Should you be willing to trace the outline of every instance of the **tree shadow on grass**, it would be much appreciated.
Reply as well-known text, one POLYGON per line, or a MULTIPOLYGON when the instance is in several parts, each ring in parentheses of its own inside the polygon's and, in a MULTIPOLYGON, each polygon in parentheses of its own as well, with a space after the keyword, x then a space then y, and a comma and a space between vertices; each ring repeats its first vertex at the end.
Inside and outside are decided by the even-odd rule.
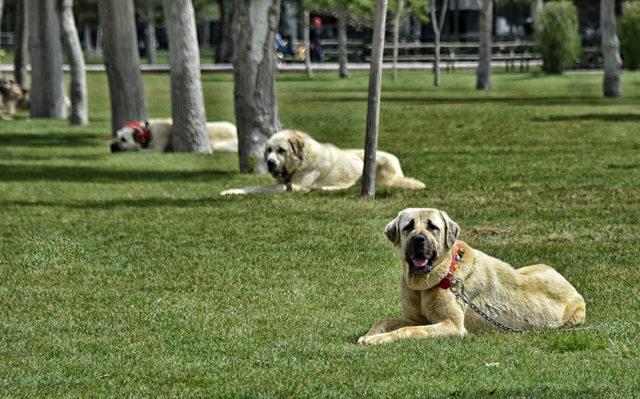
POLYGON ((90 134, 52 134, 48 135, 28 134, 22 134, 13 133, 9 134, 0 134, 0 142, 2 146, 37 147, 62 147, 73 148, 90 146, 94 146, 98 140, 105 142, 105 147, 107 142, 104 135, 90 134))
POLYGON ((590 114, 568 115, 552 115, 541 117, 536 117, 531 120, 535 122, 554 122, 577 121, 592 121, 615 122, 635 122, 640 121, 640 114, 625 113, 623 114, 590 114))
POLYGON ((159 208, 172 207, 179 208, 202 207, 211 206, 227 199, 218 196, 212 197, 190 199, 184 198, 175 198, 157 197, 133 199, 98 200, 82 201, 61 202, 49 201, 26 201, 22 200, 8 201, 1 201, 0 206, 5 207, 53 207, 71 209, 75 209, 106 210, 124 208, 159 208))
POLYGON ((450 393, 449 397, 476 398, 485 398, 489 397, 494 398, 590 398, 605 397, 610 392, 605 389, 596 390, 594 389, 584 389, 580 390, 574 389, 561 389, 549 387, 534 387, 528 388, 524 387, 521 389, 487 389, 474 392, 462 391, 454 391, 450 393))
POLYGON ((127 170, 109 169, 93 167, 37 165, 0 165, 0 181, 11 182, 42 181, 81 182, 112 183, 119 183, 135 181, 156 182, 174 181, 178 182, 193 181, 210 181, 222 177, 234 175, 236 172, 213 170, 179 171, 147 170, 127 170))

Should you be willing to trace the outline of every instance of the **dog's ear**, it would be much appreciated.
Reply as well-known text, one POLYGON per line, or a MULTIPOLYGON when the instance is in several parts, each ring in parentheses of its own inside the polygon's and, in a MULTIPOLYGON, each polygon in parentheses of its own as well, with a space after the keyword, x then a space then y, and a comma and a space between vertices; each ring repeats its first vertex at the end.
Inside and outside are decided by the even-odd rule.
POLYGON ((399 245, 400 238, 399 229, 398 222, 399 224, 399 216, 389 222, 385 228, 385 234, 387 238, 397 246, 399 245))
POLYGON ((145 121, 145 129, 147 129, 147 131, 150 127, 150 123, 147 119, 147 121, 145 121))
POLYGON ((304 138, 300 133, 296 132, 290 137, 289 142, 296 157, 300 159, 301 161, 304 157, 304 138))
POLYGON ((447 248, 451 248, 456 241, 459 236, 460 232, 460 228, 458 224, 451 219, 446 212, 440 211, 441 216, 445 224, 445 240, 447 248))

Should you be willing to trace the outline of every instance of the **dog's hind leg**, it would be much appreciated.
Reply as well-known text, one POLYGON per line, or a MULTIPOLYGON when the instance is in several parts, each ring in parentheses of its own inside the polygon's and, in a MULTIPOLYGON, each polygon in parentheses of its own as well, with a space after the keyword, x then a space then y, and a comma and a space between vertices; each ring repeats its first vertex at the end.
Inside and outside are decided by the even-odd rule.
POLYGON ((577 296, 570 299, 566 305, 563 314, 563 322, 562 328, 569 327, 577 325, 584 323, 586 315, 586 306, 584 300, 581 296, 577 296))

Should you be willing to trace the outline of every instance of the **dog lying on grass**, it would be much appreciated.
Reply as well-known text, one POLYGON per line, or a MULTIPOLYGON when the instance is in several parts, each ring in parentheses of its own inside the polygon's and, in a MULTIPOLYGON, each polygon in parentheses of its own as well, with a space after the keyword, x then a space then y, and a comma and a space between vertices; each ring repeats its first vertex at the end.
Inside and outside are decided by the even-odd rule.
POLYGON ((29 111, 30 105, 30 98, 29 91, 21 87, 14 81, 3 76, 0 80, 0 93, 5 110, 5 112, 0 113, 0 117, 3 119, 11 119, 18 110, 25 111, 29 111))
MULTIPOLYGON (((111 143, 111 152, 134 151, 166 152, 171 151, 171 136, 173 127, 172 119, 153 119, 145 122, 131 122, 117 132, 115 137, 111 143)), ((229 122, 206 122, 207 130, 209 138, 209 153, 226 152, 237 152, 238 143, 236 126, 229 122)))
POLYGON ((553 268, 540 264, 514 269, 508 264, 474 249, 465 243, 458 241, 459 227, 446 213, 435 209, 405 209, 386 226, 385 233, 389 240, 393 242, 403 265, 400 288, 400 295, 404 318, 400 320, 382 320, 376 323, 367 334, 359 338, 358 344, 375 344, 391 342, 398 339, 446 336, 462 336, 496 328, 468 307, 449 290, 453 278, 459 278, 464 282, 465 292, 472 302, 503 324, 519 330, 535 330, 575 326, 584 322, 586 309, 584 299, 569 282, 553 268))
MULTIPOLYGON (((315 189, 326 190, 333 190, 349 188, 358 182, 362 175, 364 151, 355 149, 340 149, 330 144, 323 144, 318 142, 305 133, 291 130, 284 130, 274 135, 267 141, 264 154, 264 159, 270 173, 276 181, 275 185, 260 187, 251 187, 225 190, 220 194, 225 195, 256 193, 281 192, 286 190, 301 191, 307 191, 315 189)), ((419 189, 424 188, 425 184, 413 178, 405 177, 397 157, 387 152, 377 151, 376 164, 376 185, 380 186, 419 189)))

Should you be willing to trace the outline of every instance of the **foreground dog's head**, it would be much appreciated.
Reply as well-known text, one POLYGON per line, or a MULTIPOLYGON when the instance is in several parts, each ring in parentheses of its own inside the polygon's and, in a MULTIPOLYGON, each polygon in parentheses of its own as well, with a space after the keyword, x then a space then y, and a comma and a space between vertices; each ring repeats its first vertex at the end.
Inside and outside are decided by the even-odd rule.
POLYGON ((148 142, 147 137, 149 129, 149 122, 145 122, 144 124, 137 122, 133 122, 117 131, 115 137, 111 143, 111 152, 134 151, 141 151, 148 142))
POLYGON ((302 133, 291 130, 284 130, 273 135, 266 143, 264 155, 264 159, 270 174, 280 182, 287 183, 303 161, 305 156, 305 137, 302 133))
POLYGON ((436 209, 426 208, 409 208, 399 212, 397 217, 387 224, 385 231, 387 238, 395 244, 397 252, 404 264, 408 281, 416 276, 427 275, 433 271, 434 266, 449 258, 449 252, 459 236, 459 226, 444 212, 436 209))

